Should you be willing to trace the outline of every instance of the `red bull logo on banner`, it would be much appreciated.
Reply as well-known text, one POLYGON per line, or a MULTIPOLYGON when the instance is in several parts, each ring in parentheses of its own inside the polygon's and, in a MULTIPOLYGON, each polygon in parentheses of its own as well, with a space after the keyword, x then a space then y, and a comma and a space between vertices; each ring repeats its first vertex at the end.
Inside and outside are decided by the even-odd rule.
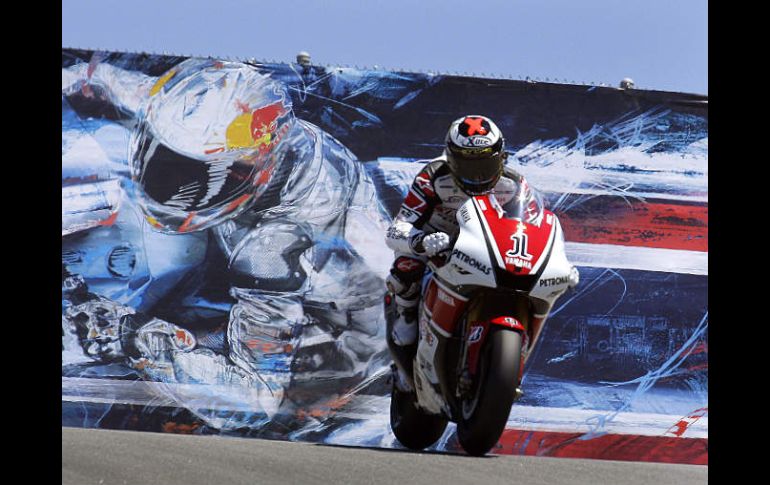
POLYGON ((289 110, 281 101, 249 111, 249 107, 241 107, 247 111, 234 119, 227 128, 226 137, 226 149, 258 148, 262 153, 269 151, 270 147, 276 144, 288 129, 287 125, 280 123, 282 117, 286 116, 289 110))

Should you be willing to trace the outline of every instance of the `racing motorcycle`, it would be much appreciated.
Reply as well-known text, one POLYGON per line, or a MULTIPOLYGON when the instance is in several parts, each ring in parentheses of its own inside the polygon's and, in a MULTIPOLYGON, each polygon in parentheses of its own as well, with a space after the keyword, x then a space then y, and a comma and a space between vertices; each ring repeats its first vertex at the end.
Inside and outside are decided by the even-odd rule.
MULTIPOLYGON (((431 446, 441 437, 449 420, 457 423, 457 436, 463 449, 471 455, 484 455, 497 443, 503 431, 515 398, 522 393, 518 388, 522 375, 524 362, 540 335, 544 321, 556 300, 579 280, 578 270, 567 261, 563 234, 558 217, 535 200, 517 196, 502 206, 492 194, 472 197, 457 210, 459 234, 445 253, 431 259, 422 284, 421 301, 418 312, 419 338, 407 355, 414 355, 413 359, 399 357, 406 354, 388 338, 388 343, 395 362, 404 372, 414 392, 402 392, 394 385, 391 393, 390 422, 395 437, 407 448, 418 450, 431 446)), ((394 295, 388 291, 384 297, 388 336, 397 317, 394 295)))

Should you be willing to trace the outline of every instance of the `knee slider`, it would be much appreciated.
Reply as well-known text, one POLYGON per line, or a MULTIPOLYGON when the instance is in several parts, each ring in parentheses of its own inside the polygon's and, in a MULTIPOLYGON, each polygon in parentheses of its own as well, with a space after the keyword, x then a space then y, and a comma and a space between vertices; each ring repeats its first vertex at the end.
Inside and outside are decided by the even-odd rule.
POLYGON ((391 273, 387 277, 385 281, 387 289, 394 294, 399 295, 403 290, 407 288, 407 286, 399 280, 396 276, 391 273))

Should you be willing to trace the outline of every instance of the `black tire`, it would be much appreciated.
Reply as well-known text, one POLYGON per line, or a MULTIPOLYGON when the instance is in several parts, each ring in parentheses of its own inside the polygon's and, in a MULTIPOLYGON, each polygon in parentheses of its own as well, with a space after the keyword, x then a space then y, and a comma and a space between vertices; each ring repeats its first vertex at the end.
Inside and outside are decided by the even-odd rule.
POLYGON ((464 400, 461 404, 461 416, 457 426, 458 439, 464 450, 470 455, 479 456, 486 454, 498 441, 504 429, 515 397, 518 384, 521 352, 521 334, 512 330, 496 327, 492 327, 480 356, 478 384, 471 399, 464 400))
POLYGON ((398 441, 404 446, 413 450, 421 450, 430 446, 440 439, 447 425, 447 419, 440 416, 424 413, 416 407, 416 396, 413 392, 406 393, 393 389, 391 394, 390 415, 391 428, 398 441))

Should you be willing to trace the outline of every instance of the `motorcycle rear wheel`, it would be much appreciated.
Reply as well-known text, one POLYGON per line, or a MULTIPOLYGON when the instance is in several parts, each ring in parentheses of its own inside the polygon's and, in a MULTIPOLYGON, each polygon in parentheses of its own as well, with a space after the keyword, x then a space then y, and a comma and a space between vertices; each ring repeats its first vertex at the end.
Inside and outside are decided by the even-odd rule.
POLYGON ((434 444, 442 435, 447 425, 447 419, 438 416, 425 413, 416 407, 416 396, 413 392, 407 393, 394 389, 391 394, 390 415, 391 428, 398 441, 404 446, 413 450, 421 450, 434 444))
POLYGON ((461 418, 457 425, 458 439, 463 449, 470 455, 481 456, 487 453, 498 441, 504 429, 515 397, 518 384, 522 339, 518 332, 503 328, 493 327, 485 342, 479 361, 477 385, 472 397, 461 402, 461 418))

